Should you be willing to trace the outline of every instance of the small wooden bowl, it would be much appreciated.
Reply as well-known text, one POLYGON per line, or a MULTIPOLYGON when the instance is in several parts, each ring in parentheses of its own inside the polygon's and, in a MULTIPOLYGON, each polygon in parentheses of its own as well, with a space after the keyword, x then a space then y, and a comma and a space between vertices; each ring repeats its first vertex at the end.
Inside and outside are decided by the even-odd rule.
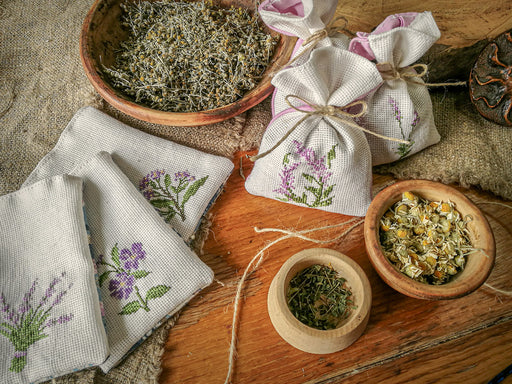
POLYGON ((314 248, 299 252, 288 259, 283 265, 274 278, 269 289, 267 302, 269 315, 272 323, 279 335, 292 346, 306 352, 316 354, 325 354, 339 351, 349 346, 358 339, 365 329, 369 319, 372 296, 370 284, 364 272, 358 264, 350 258, 334 250, 319 248, 314 248), (352 299, 357 308, 352 310, 349 316, 338 328, 330 330, 319 330, 308 326, 299 321, 291 312, 287 303, 286 294, 290 281, 297 273, 314 264, 330 265, 344 277, 352 293, 352 299))
POLYGON ((424 180, 408 180, 398 182, 382 190, 373 200, 366 214, 364 226, 364 233, 366 248, 370 261, 381 278, 390 286, 401 293, 414 298, 432 300, 452 299, 464 296, 476 290, 485 282, 492 270, 495 259, 495 241, 493 233, 486 218, 478 208, 464 194, 453 188, 441 183, 424 180), (409 191, 430 201, 452 201, 455 205, 455 209, 463 216, 470 215, 474 219, 467 224, 473 248, 484 250, 468 255, 465 268, 447 283, 440 285, 432 285, 418 282, 397 270, 382 252, 379 236, 380 220, 389 207, 402 198, 402 193, 409 191))
MULTIPOLYGON (((117 109, 135 118, 152 123, 179 126, 193 126, 217 123, 235 116, 253 107, 270 95, 273 90, 270 73, 276 70, 287 63, 293 50, 296 39, 291 37, 281 36, 273 57, 259 84, 242 98, 235 102, 219 108, 204 111, 179 113, 161 111, 136 103, 109 85, 102 76, 101 71, 102 65, 111 66, 115 60, 115 52, 119 46, 120 42, 127 39, 127 32, 121 28, 120 17, 122 10, 119 5, 127 0, 96 0, 85 18, 80 35, 80 54, 85 73, 96 90, 107 102, 117 109)), ((216 2, 222 6, 228 7, 232 5, 254 9, 254 2, 249 0, 223 0, 216 2)), ((273 35, 277 35, 275 31, 266 30, 273 35)))

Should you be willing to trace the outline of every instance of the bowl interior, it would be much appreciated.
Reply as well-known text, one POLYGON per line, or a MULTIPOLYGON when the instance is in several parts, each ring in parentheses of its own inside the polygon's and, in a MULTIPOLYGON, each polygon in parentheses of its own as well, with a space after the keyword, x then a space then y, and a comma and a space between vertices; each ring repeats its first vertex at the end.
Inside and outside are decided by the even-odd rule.
POLYGON ((307 328, 310 332, 327 333, 334 333, 341 328, 351 328, 355 320, 359 320, 363 314, 369 310, 369 305, 367 297, 370 287, 369 283, 361 268, 352 260, 347 258, 342 258, 328 250, 319 251, 318 249, 311 249, 295 255, 299 257, 292 257, 283 265, 284 277, 282 284, 278 289, 283 300, 287 303, 286 297, 289 285, 291 280, 296 274, 309 267, 316 264, 330 266, 340 274, 346 281, 346 286, 352 293, 351 299, 356 307, 356 308, 350 311, 349 316, 338 324, 337 328, 330 330, 319 330, 308 326, 299 321, 286 306, 286 315, 289 321, 293 322, 297 326, 307 328))
MULTIPOLYGON (((80 39, 80 53, 85 72, 92 84, 104 99, 116 108, 136 118, 154 123, 177 125, 197 125, 214 123, 234 116, 254 106, 268 96, 272 91, 270 72, 285 64, 291 55, 296 39, 285 36, 281 36, 272 59, 267 68, 260 83, 241 99, 228 105, 207 111, 179 113, 159 111, 134 102, 108 84, 102 76, 102 66, 112 66, 115 61, 115 53, 122 41, 127 39, 129 33, 121 27, 120 18, 122 11, 120 4, 127 0, 96 0, 84 22, 80 39)), ((227 7, 232 5, 254 9, 254 2, 246 0, 222 0, 215 3, 227 7)), ((265 27, 265 30, 275 36, 279 34, 265 27)))
POLYGON ((372 202, 365 219, 365 241, 370 260, 379 274, 390 286, 407 295, 418 298, 429 299, 443 299, 460 297, 472 292, 485 282, 493 267, 495 255, 495 245, 493 233, 484 215, 466 196, 457 190, 444 184, 422 180, 410 180, 396 183, 380 192, 372 202), (473 248, 482 250, 467 255, 466 267, 447 283, 440 285, 431 285, 415 281, 397 270, 381 251, 379 235, 379 221, 389 207, 401 199, 404 191, 409 191, 430 201, 451 201, 455 204, 455 208, 464 217, 469 215, 472 219, 467 225, 473 248))

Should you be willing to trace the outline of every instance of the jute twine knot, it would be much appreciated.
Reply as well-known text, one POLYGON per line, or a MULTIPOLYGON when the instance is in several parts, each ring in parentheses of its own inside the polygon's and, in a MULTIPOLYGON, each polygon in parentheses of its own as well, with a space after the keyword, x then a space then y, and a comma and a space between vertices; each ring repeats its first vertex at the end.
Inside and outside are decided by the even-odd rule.
MULTIPOLYGON (((353 33, 347 29, 348 21, 345 17, 341 16, 337 16, 329 22, 329 24, 324 28, 313 33, 313 34, 303 41, 302 47, 309 47, 311 49, 315 47, 319 42, 328 37, 332 37, 338 33, 343 33, 353 37, 353 33)), ((271 73, 270 76, 274 76, 279 70, 285 67, 290 66, 294 63, 301 57, 309 51, 305 49, 286 64, 271 73)))
POLYGON ((255 161, 266 156, 272 152, 288 138, 294 131, 298 127, 307 119, 312 116, 322 116, 329 117, 337 121, 375 136, 387 140, 406 144, 410 144, 408 141, 394 138, 378 134, 362 127, 354 122, 353 119, 364 116, 367 112, 368 106, 366 102, 362 100, 358 100, 348 104, 346 106, 320 105, 314 104, 296 95, 287 95, 285 98, 286 103, 293 109, 304 114, 304 116, 293 126, 286 133, 275 145, 268 150, 257 155, 249 157, 250 161, 255 161), (301 107, 297 107, 290 102, 291 97, 303 102, 301 107), (349 110, 357 106, 361 106, 360 111, 355 113, 349 110))
POLYGON ((381 63, 377 63, 376 66, 384 81, 395 80, 401 79, 409 83, 431 87, 442 86, 461 86, 466 85, 466 81, 457 82, 435 83, 429 83, 417 81, 423 77, 428 73, 428 66, 425 64, 419 63, 404 67, 397 68, 391 62, 385 62, 381 63), (419 68, 419 72, 415 71, 419 68))

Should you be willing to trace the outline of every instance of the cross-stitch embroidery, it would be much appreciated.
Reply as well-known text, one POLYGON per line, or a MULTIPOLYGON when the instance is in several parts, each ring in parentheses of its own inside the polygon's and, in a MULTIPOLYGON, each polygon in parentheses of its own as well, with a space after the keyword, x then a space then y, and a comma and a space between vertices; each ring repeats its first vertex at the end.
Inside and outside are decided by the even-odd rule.
POLYGON ((413 120, 411 124, 411 129, 406 138, 406 136, 403 130, 402 123, 402 119, 401 112, 398 106, 396 100, 389 96, 389 104, 393 107, 394 115, 395 119, 398 121, 401 134, 403 140, 406 140, 410 143, 400 143, 395 153, 400 156, 400 160, 409 154, 415 142, 410 140, 411 135, 414 129, 420 121, 420 118, 417 112, 418 111, 414 111, 413 120))
POLYGON ((128 303, 124 306, 119 314, 126 315, 134 313, 143 308, 146 312, 150 311, 148 304, 149 300, 159 298, 169 291, 171 287, 164 285, 158 285, 153 287, 148 290, 144 298, 136 284, 136 281, 149 275, 151 272, 145 270, 139 269, 139 263, 146 258, 146 253, 143 249, 141 243, 133 243, 130 249, 126 248, 119 250, 117 244, 112 248, 111 255, 111 263, 106 261, 104 255, 100 255, 97 262, 98 266, 102 265, 111 268, 103 272, 99 277, 99 282, 100 288, 109 278, 108 287, 111 296, 119 300, 128 300, 134 291, 137 299, 128 303))
POLYGON ((73 314, 64 314, 57 317, 53 317, 52 310, 63 301, 64 297, 73 284, 69 284, 66 289, 60 290, 57 294, 57 286, 62 283, 65 276, 65 271, 58 277, 53 279, 39 301, 34 301, 33 298, 38 283, 38 279, 34 280, 30 288, 24 295, 22 302, 17 309, 11 307, 7 302, 3 291, 0 295, 0 313, 1 317, 0 330, 0 334, 6 337, 13 345, 15 349, 14 354, 9 370, 16 373, 22 372, 27 363, 28 348, 35 343, 40 340, 48 337, 48 333, 45 329, 58 325, 65 324, 73 319, 73 314))
POLYGON ((177 214, 184 222, 186 218, 185 211, 185 205, 191 197, 195 195, 200 187, 204 185, 209 176, 198 179, 186 171, 178 172, 172 177, 163 170, 155 170, 146 175, 140 182, 139 187, 145 197, 159 212, 162 217, 168 222, 177 214))
POLYGON ((274 191, 285 197, 275 197, 282 201, 293 201, 299 204, 303 204, 309 207, 322 207, 331 205, 334 197, 331 194, 335 185, 329 185, 329 180, 332 175, 331 168, 331 162, 336 156, 336 150, 337 144, 333 146, 326 155, 319 157, 312 148, 307 148, 298 141, 294 140, 296 148, 295 154, 299 156, 299 161, 293 163, 290 159, 291 153, 287 153, 283 159, 283 168, 280 174, 281 184, 274 191), (296 178, 296 170, 304 163, 308 169, 308 173, 301 173, 301 177, 309 184, 304 187, 305 191, 299 196, 296 191, 297 187, 295 184, 296 178), (313 196, 314 200, 308 203, 309 195, 313 196))

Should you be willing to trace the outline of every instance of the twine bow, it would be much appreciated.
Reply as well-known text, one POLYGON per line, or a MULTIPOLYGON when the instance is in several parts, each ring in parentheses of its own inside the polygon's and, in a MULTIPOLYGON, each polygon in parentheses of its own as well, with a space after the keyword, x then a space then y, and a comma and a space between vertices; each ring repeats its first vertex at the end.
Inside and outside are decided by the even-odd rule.
POLYGON ((269 154, 273 151, 280 145, 292 134, 294 130, 308 118, 312 116, 325 116, 380 138, 387 140, 406 144, 410 144, 409 141, 394 138, 378 134, 362 127, 351 120, 357 118, 364 116, 367 112, 368 107, 366 102, 362 100, 355 101, 345 106, 341 107, 329 105, 325 106, 313 104, 298 96, 294 95, 289 95, 284 99, 290 107, 295 110, 305 114, 291 129, 289 129, 286 133, 273 147, 266 151, 254 156, 248 157, 253 162, 269 154), (290 98, 294 98, 300 100, 303 104, 304 107, 310 107, 307 109, 302 109, 293 105, 290 101, 290 98), (348 112, 349 109, 358 105, 361 106, 361 110, 356 113, 348 112))
POLYGON ((434 83, 429 83, 416 81, 415 79, 420 79, 428 73, 428 66, 425 64, 419 63, 404 67, 397 68, 392 63, 387 62, 377 63, 376 66, 384 81, 401 79, 409 83, 431 87, 440 86, 459 86, 466 85, 465 81, 458 82, 434 83), (416 73, 416 69, 420 69, 420 71, 416 73))
MULTIPOLYGON (((305 40, 302 42, 302 47, 310 46, 309 48, 313 48, 322 40, 328 37, 334 36, 337 33, 344 33, 353 37, 353 33, 346 29, 348 22, 346 18, 342 16, 337 16, 329 22, 329 24, 324 28, 315 32, 305 40)), ((271 76, 275 75, 279 70, 287 66, 290 66, 309 51, 305 49, 291 60, 283 66, 277 70, 271 73, 271 76)))

